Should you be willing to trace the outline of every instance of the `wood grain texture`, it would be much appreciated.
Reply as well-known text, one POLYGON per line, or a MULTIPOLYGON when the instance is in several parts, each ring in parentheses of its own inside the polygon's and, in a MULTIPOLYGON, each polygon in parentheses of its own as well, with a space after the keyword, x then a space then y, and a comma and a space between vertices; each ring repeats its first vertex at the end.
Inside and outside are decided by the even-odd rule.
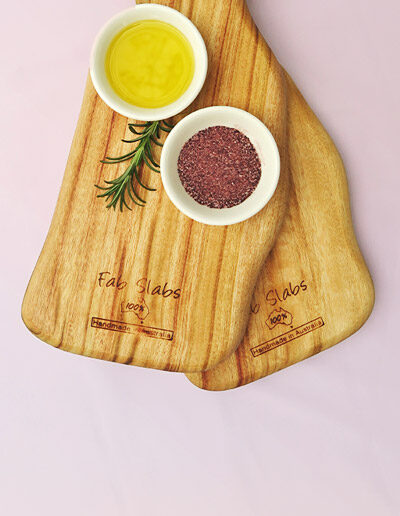
POLYGON ((374 287, 356 240, 352 225, 346 175, 342 161, 332 141, 291 80, 287 75, 288 89, 290 174, 292 184, 288 213, 277 242, 266 263, 255 291, 251 307, 252 313, 245 338, 235 353, 215 368, 202 374, 187 375, 192 382, 203 389, 216 390, 231 389, 252 382, 305 359, 338 343, 358 330, 370 315, 374 302, 374 287))
POLYGON ((191 372, 207 370, 231 354, 242 341, 249 316, 249 306, 259 272, 275 240, 286 211, 289 186, 287 159, 287 107, 286 83, 282 69, 255 27, 243 0, 164 0, 159 3, 177 8, 195 23, 204 37, 209 54, 209 74, 200 96, 187 112, 209 105, 229 105, 248 110, 267 124, 277 141, 282 161, 281 178, 276 193, 265 209, 248 221, 231 227, 210 227, 192 221, 176 210, 163 191, 160 178, 151 172, 143 171, 144 181, 158 188, 158 192, 145 194, 148 203, 144 209, 137 207, 131 212, 107 211, 94 186, 121 173, 123 166, 102 166, 99 161, 105 156, 121 155, 126 147, 120 141, 127 133, 127 119, 116 114, 101 101, 88 80, 78 124, 54 216, 47 238, 25 295, 22 310, 23 321, 38 338, 60 349, 100 359, 173 371, 191 372), (146 308, 146 318, 141 320, 127 305, 143 304, 146 308), (160 296, 162 289, 180 290, 180 298, 160 296), (110 286, 99 279, 101 272, 110 286))

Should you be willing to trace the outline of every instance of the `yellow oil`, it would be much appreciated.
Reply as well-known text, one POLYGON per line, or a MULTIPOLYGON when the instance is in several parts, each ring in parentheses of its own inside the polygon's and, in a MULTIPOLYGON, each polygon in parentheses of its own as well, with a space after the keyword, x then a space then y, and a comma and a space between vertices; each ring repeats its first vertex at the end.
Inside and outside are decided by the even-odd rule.
POLYGON ((124 28, 121 32, 116 35, 108 48, 105 65, 107 77, 112 87, 119 97, 133 105, 145 108, 157 108, 165 106, 174 102, 187 90, 193 78, 195 65, 193 50, 188 40, 178 29, 167 23, 156 20, 142 20, 124 28))

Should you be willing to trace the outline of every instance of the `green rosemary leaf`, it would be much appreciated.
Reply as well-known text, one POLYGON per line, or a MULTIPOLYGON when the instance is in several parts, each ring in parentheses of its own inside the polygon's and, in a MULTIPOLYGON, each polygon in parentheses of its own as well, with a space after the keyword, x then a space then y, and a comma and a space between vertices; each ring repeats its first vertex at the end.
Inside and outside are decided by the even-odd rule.
POLYGON ((125 143, 134 143, 138 141, 142 140, 142 136, 138 136, 140 137, 130 140, 122 139, 121 141, 125 143))
POLYGON ((133 179, 133 175, 127 185, 127 191, 129 196, 133 202, 139 206, 143 207, 146 203, 146 201, 139 196, 136 192, 134 188, 132 180, 133 179), (144 204, 140 204, 136 201, 138 200, 144 204), (132 196, 132 192, 137 199, 137 200, 132 196))
POLYGON ((106 206, 107 210, 108 209, 112 207, 115 209, 115 205, 113 200, 108 204, 106 206))
POLYGON ((152 154, 151 148, 148 146, 146 146, 145 151, 146 156, 148 157, 150 161, 155 167, 159 169, 160 167, 160 166, 155 160, 152 154))
POLYGON ((133 126, 129 125, 128 127, 130 131, 134 134, 139 135, 141 135, 145 132, 136 131, 133 126))
POLYGON ((174 128, 164 122, 163 120, 161 123, 160 121, 159 128, 163 131, 168 133, 174 128))
POLYGON ((113 198, 115 200, 115 204, 117 202, 122 190, 123 190, 124 184, 125 183, 121 182, 120 186, 115 190, 113 198))
POLYGON ((110 180, 104 180, 105 183, 110 185, 114 185, 118 186, 118 185, 120 182, 120 178, 116 178, 118 179, 110 180))
POLYGON ((143 154, 143 159, 148 168, 149 168, 155 172, 160 173, 160 172, 161 171, 154 167, 148 159, 146 155, 147 154, 143 154))
POLYGON ((163 144, 157 141, 154 137, 155 136, 151 136, 150 138, 151 140, 156 146, 163 147, 163 144))
POLYGON ((99 198, 106 198, 107 201, 108 199, 112 194, 113 196, 113 192, 107 191, 105 192, 96 196, 99 198))
POLYGON ((108 187, 106 191, 109 193, 111 193, 117 190, 119 185, 117 184, 113 185, 112 185, 108 187))
POLYGON ((136 151, 132 151, 128 153, 119 157, 114 158, 112 157, 107 157, 104 159, 113 162, 118 162, 123 160, 127 160, 131 158, 135 152, 136 151))
MULTIPOLYGON (((124 201, 125 203, 124 198, 124 197, 122 194, 119 199, 120 202, 119 203, 120 206, 119 207, 121 212, 123 211, 124 201)), ((128 208, 130 209, 129 206, 128 208)))
POLYGON ((136 167, 134 173, 137 180, 140 186, 145 189, 149 191, 156 191, 156 189, 146 186, 141 180, 139 173, 136 167))

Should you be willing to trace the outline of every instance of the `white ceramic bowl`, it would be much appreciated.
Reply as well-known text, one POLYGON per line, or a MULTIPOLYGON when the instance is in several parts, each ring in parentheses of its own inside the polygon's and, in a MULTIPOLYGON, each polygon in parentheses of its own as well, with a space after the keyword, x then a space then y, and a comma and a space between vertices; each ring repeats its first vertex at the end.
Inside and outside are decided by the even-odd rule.
POLYGON ((166 139, 161 156, 161 176, 165 190, 170 199, 179 210, 189 217, 199 222, 210 225, 229 225, 241 222, 255 215, 266 205, 275 192, 280 177, 280 160, 279 151, 273 136, 265 125, 257 118, 246 111, 232 107, 216 106, 198 110, 190 114, 177 124, 166 139), (231 208, 217 209, 201 205, 194 200, 185 190, 180 180, 178 172, 178 159, 182 148, 187 141, 199 131, 217 125, 227 126, 237 129, 247 136, 254 146, 259 156, 262 168, 260 181, 253 193, 242 203, 231 208))
POLYGON ((155 4, 142 4, 123 11, 114 16, 101 30, 95 40, 92 50, 90 62, 90 71, 93 84, 100 97, 115 111, 127 117, 144 121, 162 120, 173 116, 179 113, 192 103, 199 93, 205 81, 208 65, 208 59, 207 52, 203 38, 193 23, 179 11, 168 7, 155 4), (127 26, 138 21, 147 19, 159 20, 171 24, 185 35, 192 47, 194 53, 195 63, 194 77, 189 87, 178 100, 164 107, 153 109, 142 108, 128 103, 120 98, 110 85, 106 75, 105 66, 105 61, 108 48, 114 37, 127 26))

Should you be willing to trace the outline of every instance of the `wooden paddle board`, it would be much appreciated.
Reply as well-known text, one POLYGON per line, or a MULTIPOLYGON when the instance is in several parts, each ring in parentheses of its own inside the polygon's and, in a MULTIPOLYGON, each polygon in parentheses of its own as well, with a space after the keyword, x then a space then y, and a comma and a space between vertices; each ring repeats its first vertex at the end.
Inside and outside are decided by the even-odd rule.
POLYGON ((165 195, 159 176, 147 170, 142 171, 142 181, 158 188, 157 193, 141 192, 147 202, 144 208, 135 206, 132 212, 107 210, 94 185, 119 176, 126 166, 102 165, 99 161, 106 156, 118 156, 128 151, 120 140, 128 135, 127 119, 116 114, 102 102, 88 80, 81 112, 51 227, 24 298, 22 313, 25 324, 40 339, 62 350, 111 361, 172 371, 193 372, 211 368, 231 354, 242 341, 249 317, 249 307, 255 284, 269 251, 275 240, 286 212, 289 186, 287 160, 287 100, 285 74, 254 24, 243 0, 162 0, 157 3, 174 7, 190 18, 202 33, 209 55, 209 73, 201 94, 187 112, 207 106, 228 105, 247 110, 265 122, 277 141, 282 161, 280 182, 273 198, 261 212, 246 222, 228 227, 210 227, 193 221, 178 211, 165 195))
POLYGON ((226 390, 247 384, 301 361, 342 341, 358 330, 370 316, 374 302, 374 287, 356 240, 352 224, 346 174, 342 161, 331 139, 288 75, 289 143, 291 186, 289 210, 277 242, 264 267, 250 307, 251 317, 245 338, 235 353, 215 368, 201 374, 194 374, 187 376, 195 385, 208 390, 226 390))

